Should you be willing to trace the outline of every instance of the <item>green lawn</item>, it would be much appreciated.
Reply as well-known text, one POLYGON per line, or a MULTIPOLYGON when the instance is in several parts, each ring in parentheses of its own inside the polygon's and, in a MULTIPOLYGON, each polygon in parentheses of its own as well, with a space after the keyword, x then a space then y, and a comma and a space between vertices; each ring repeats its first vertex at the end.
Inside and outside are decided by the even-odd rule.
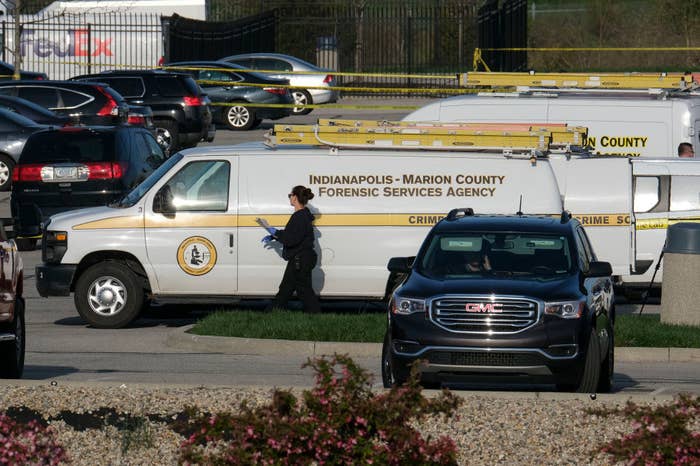
MULTIPOLYGON (((355 342, 382 342, 386 325, 386 315, 382 312, 360 313, 327 313, 315 315, 296 311, 276 311, 268 313, 256 311, 244 311, 232 310, 212 313, 197 323, 191 332, 201 335, 230 336, 250 338, 263 338, 293 340, 355 342)), ((663 325, 658 315, 621 315, 617 317, 615 331, 616 346, 653 347, 677 347, 700 348, 700 327, 663 325)))

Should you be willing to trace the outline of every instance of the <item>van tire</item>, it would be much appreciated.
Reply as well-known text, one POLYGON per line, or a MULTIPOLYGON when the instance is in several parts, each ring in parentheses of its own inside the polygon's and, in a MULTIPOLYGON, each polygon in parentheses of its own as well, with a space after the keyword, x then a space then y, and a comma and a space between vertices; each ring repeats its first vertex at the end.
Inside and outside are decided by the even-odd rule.
POLYGON ((14 318, 7 330, 11 331, 15 336, 15 341, 4 342, 0 343, 0 378, 9 379, 18 379, 22 377, 25 359, 25 338, 26 334, 25 329, 25 323, 24 300, 20 297, 15 298, 15 307, 14 318))
POLYGON ((78 312, 82 318, 94 327, 108 329, 125 327, 139 315, 143 307, 144 301, 144 291, 142 283, 137 275, 123 262, 109 261, 95 264, 88 268, 78 279, 75 286, 74 301, 78 312))
POLYGON ((395 366, 391 356, 391 343, 388 330, 383 341, 382 354, 381 370, 383 386, 385 388, 390 388, 395 385, 403 385, 408 379, 409 372, 404 368, 402 369, 395 366))
POLYGON ((232 130, 240 131, 244 131, 252 129, 255 123, 257 117, 253 108, 240 105, 245 102, 233 102, 231 106, 225 108, 222 119, 223 122, 226 127, 232 130))
POLYGON ((179 141, 179 130, 177 122, 173 120, 161 119, 153 121, 156 131, 156 139, 166 156, 170 156, 179 150, 180 146, 179 141))
POLYGON ((37 241, 39 241, 35 238, 15 238, 15 242, 19 251, 32 251, 36 249, 37 241))
POLYGON ((596 329, 592 329, 587 350, 581 378, 577 387, 576 388, 576 392, 581 393, 596 393, 600 379, 601 371, 601 357, 600 352, 601 350, 596 329))
POLYGON ((12 173, 14 169, 15 163, 11 158, 4 154, 0 154, 0 191, 6 191, 10 190, 12 182, 12 173))

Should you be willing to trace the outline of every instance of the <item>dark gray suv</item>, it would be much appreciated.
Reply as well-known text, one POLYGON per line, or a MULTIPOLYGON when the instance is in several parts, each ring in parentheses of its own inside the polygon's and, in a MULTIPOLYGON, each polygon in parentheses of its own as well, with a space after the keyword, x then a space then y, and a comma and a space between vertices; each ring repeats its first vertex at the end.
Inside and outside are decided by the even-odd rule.
POLYGON ((382 359, 382 373, 385 386, 404 382, 408 377, 410 365, 419 360, 423 383, 437 384, 444 380, 476 381, 485 376, 509 380, 527 379, 556 384, 559 389, 582 392, 611 391, 614 363, 614 306, 610 263, 598 261, 581 224, 565 212, 560 218, 525 216, 474 215, 471 209, 459 209, 451 212, 431 230, 415 258, 392 258, 388 265, 390 272, 406 277, 391 296, 382 359))

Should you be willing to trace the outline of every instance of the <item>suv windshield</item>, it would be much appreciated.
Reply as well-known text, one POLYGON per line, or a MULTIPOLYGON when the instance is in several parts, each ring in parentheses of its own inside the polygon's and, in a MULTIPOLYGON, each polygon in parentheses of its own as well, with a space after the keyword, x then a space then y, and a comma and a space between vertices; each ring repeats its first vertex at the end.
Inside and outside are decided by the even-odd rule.
POLYGON ((538 278, 551 279, 571 274, 573 270, 573 262, 569 242, 565 236, 530 233, 511 233, 470 232, 458 234, 437 234, 433 236, 422 258, 417 265, 420 274, 439 279, 459 279, 484 276, 538 278))
POLYGON ((132 206, 142 198, 162 176, 166 173, 183 158, 182 154, 178 153, 169 158, 155 170, 142 182, 120 200, 110 207, 123 207, 123 208, 132 206))
POLYGON ((100 132, 78 129, 61 130, 41 132, 33 134, 28 140, 24 148, 20 159, 22 164, 36 163, 85 162, 102 162, 115 160, 115 134, 111 132, 100 132))

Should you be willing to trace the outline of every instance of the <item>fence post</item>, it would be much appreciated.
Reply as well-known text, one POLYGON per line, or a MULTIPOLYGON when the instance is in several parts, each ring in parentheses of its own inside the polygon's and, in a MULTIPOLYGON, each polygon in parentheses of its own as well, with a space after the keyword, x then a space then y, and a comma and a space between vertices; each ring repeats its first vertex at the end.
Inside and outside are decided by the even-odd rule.
MULTIPOLYGON (((406 30, 405 35, 407 59, 406 61, 407 65, 407 74, 411 74, 413 72, 412 53, 412 44, 413 42, 412 29, 413 18, 408 15, 406 23, 406 30)), ((411 78, 407 78, 407 87, 411 87, 411 78)))
POLYGON ((88 39, 88 43, 87 64, 87 70, 88 74, 91 74, 92 69, 91 65, 92 49, 92 41, 93 43, 92 36, 91 23, 87 23, 88 39))
POLYGON ((6 21, 2 19, 2 61, 6 61, 6 21))

